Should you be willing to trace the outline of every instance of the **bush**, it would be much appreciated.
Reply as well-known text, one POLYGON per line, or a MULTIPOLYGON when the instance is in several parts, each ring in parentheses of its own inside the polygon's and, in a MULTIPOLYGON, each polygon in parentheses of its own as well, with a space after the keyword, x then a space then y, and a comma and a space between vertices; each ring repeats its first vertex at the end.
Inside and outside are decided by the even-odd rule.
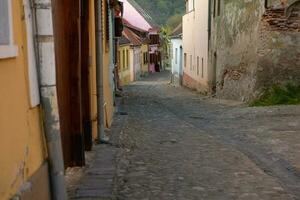
POLYGON ((271 88, 265 91, 263 95, 258 99, 254 101, 249 105, 251 106, 262 106, 281 105, 291 105, 300 104, 300 85, 297 86, 293 84, 288 84, 285 86, 274 86, 271 88))

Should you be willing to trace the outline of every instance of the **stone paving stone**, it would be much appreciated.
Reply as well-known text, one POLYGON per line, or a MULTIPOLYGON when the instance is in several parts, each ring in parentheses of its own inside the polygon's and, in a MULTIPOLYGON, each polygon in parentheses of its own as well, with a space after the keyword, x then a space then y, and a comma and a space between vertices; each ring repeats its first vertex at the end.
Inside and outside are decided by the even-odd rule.
POLYGON ((168 84, 168 73, 162 72, 126 87, 124 96, 120 110, 128 115, 116 118, 112 129, 114 134, 110 135, 112 145, 99 146, 95 149, 94 156, 77 184, 71 184, 73 193, 72 199, 155 200, 296 200, 300 198, 300 160, 299 156, 300 150, 300 106, 291 106, 260 108, 249 108, 245 105, 238 102, 220 100, 202 96, 196 93, 180 87, 174 88, 168 84))

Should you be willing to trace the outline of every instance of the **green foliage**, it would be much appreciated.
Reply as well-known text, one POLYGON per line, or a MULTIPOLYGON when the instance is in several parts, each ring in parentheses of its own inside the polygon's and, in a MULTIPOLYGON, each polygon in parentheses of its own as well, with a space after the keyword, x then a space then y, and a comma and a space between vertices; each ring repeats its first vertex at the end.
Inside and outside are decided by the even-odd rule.
POLYGON ((185 4, 183 0, 135 0, 141 7, 153 17, 154 21, 158 23, 160 25, 166 25, 169 18, 172 21, 170 18, 174 15, 182 15, 184 12, 185 8, 185 4))
POLYGON ((176 28, 180 23, 182 20, 182 15, 180 14, 174 14, 176 15, 171 15, 173 16, 169 17, 166 23, 166 25, 170 27, 172 29, 176 28))
POLYGON ((257 100, 256 100, 249 105, 253 106, 262 106, 281 105, 287 105, 300 104, 300 85, 297 86, 292 84, 288 84, 284 87, 276 86, 274 86, 268 90, 266 90, 264 94, 257 100))

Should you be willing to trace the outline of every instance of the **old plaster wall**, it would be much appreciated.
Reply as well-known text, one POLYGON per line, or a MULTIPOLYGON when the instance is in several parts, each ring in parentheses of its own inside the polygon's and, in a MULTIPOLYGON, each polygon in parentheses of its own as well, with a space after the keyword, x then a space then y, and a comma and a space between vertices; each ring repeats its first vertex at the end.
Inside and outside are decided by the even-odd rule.
MULTIPOLYGON (((97 137, 97 99, 96 68, 96 45, 95 24, 94 1, 90 0, 89 5, 90 5, 89 20, 90 48, 90 54, 91 60, 90 67, 91 72, 90 76, 91 76, 90 80, 91 88, 91 102, 92 124, 92 130, 93 138, 96 139, 97 137)), ((110 53, 108 36, 106 31, 104 31, 103 44, 103 67, 104 65, 103 74, 104 100, 105 102, 104 109, 105 107, 105 117, 104 121, 106 126, 110 127, 112 123, 114 111, 113 86, 111 83, 112 70, 110 68, 110 60, 109 55, 110 53)), ((107 13, 106 15, 106 10, 103 6, 103 11, 105 18, 104 20, 106 21, 107 13)), ((103 30, 106 30, 107 26, 107 23, 103 23, 103 30)))
POLYGON ((276 6, 268 8, 263 16, 260 31, 260 37, 258 49, 258 63, 256 77, 257 75, 256 90, 257 92, 261 92, 265 88, 269 87, 275 84, 286 84, 290 82, 293 83, 300 84, 300 22, 299 24, 300 16, 300 0, 292 5, 290 9, 285 6, 276 6))
POLYGON ((22 197, 22 199, 29 199, 24 196, 29 196, 35 193, 34 197, 30 199, 50 199, 49 189, 48 170, 43 170, 48 167, 46 163, 47 155, 44 135, 43 131, 40 106, 31 106, 30 83, 28 59, 28 50, 27 31, 25 22, 23 1, 11 1, 13 40, 13 44, 17 46, 18 50, 18 54, 14 57, 0 59, 0 92, 1 96, 0 101, 0 174, 0 200, 6 200, 11 198, 16 195, 22 197))
POLYGON ((210 54, 210 60, 212 72, 211 75, 213 81, 214 72, 216 77, 216 93, 219 97, 239 100, 244 101, 249 101, 261 94, 264 88, 276 83, 281 83, 289 81, 299 81, 299 50, 299 29, 297 29, 297 18, 293 21, 295 24, 289 22, 283 17, 285 14, 285 8, 289 5, 296 1, 291 1, 275 0, 269 1, 269 9, 265 10, 264 5, 264 1, 256 0, 251 1, 247 0, 229 0, 222 3, 220 16, 212 17, 212 32, 210 54), (271 23, 275 21, 275 26, 271 23), (273 21, 269 19, 276 18, 273 21))
POLYGON ((256 56, 257 43, 259 36, 259 31, 260 18, 263 14, 264 8, 263 2, 259 0, 248 1, 242 0, 229 0, 222 3, 221 7, 220 16, 213 17, 212 34, 212 45, 210 50, 210 54, 212 73, 211 77, 216 73, 215 81, 217 94, 219 97, 233 99, 244 100, 248 100, 254 91, 255 85, 255 73, 257 65, 257 54, 256 56))
POLYGON ((183 35, 182 39, 183 47, 183 56, 184 54, 183 63, 183 85, 190 88, 194 89, 198 91, 206 93, 209 89, 208 88, 208 80, 209 82, 208 73, 208 18, 209 12, 208 7, 209 1, 194 1, 195 8, 190 12, 186 13, 183 17, 183 35))

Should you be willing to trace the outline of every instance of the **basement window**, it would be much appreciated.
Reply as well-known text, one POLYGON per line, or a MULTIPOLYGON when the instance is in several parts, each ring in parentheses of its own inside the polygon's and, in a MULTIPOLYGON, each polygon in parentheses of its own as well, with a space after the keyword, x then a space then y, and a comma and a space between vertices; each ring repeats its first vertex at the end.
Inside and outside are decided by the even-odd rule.
POLYGON ((15 57, 17 56, 17 48, 13 43, 13 39, 12 20, 12 15, 11 0, 0 0, 0 59, 15 57))
POLYGON ((192 63, 193 58, 191 54, 190 56, 190 71, 194 70, 193 69, 193 61, 192 63))
POLYGON ((187 65, 187 55, 188 54, 184 53, 184 66, 186 69, 187 65))

